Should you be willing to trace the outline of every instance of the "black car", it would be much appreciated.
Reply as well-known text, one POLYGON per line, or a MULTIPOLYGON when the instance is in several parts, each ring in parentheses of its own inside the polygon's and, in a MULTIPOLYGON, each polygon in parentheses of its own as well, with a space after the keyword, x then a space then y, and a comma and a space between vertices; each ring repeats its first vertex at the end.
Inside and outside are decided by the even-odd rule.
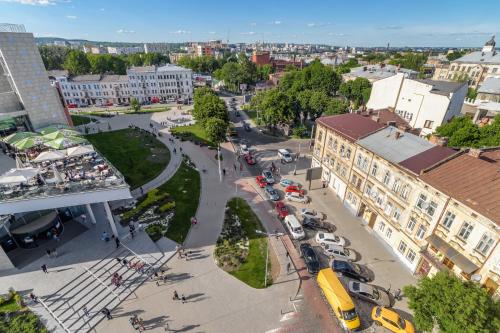
POLYGON ((241 115, 239 111, 236 111, 236 116, 238 117, 242 116, 241 115))
POLYGON ((319 222, 316 219, 306 216, 303 218, 302 225, 303 227, 312 230, 323 230, 328 232, 332 232, 334 230, 333 229, 330 225, 319 222))
POLYGON ((370 274, 366 268, 358 264, 342 260, 333 260, 332 265, 332 270, 336 272, 341 273, 346 276, 356 279, 362 282, 367 282, 371 280, 370 274))
POLYGON ((302 258, 303 258, 306 265, 307 269, 310 274, 316 274, 319 272, 320 268, 320 264, 316 254, 314 250, 311 246, 311 245, 307 243, 304 243, 300 245, 300 253, 302 258))

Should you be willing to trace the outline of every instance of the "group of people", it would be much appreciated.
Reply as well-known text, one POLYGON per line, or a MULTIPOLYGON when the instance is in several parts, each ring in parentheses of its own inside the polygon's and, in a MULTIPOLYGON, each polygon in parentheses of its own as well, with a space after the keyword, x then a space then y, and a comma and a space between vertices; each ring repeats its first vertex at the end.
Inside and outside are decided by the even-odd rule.
POLYGON ((145 330, 143 318, 137 316, 137 314, 134 315, 134 316, 129 319, 129 321, 132 326, 135 330, 139 330, 139 332, 143 331, 145 330))
POLYGON ((122 276, 115 272, 112 277, 111 280, 112 284, 118 287, 121 285, 123 279, 122 276))

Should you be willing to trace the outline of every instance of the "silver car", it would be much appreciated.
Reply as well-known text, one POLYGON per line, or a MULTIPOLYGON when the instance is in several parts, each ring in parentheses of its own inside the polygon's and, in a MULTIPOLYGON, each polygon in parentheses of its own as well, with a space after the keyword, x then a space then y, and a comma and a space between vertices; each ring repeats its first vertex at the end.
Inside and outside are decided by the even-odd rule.
POLYGON ((355 297, 384 307, 391 307, 393 304, 393 299, 387 290, 381 287, 360 282, 354 280, 350 280, 348 284, 349 293, 355 297))

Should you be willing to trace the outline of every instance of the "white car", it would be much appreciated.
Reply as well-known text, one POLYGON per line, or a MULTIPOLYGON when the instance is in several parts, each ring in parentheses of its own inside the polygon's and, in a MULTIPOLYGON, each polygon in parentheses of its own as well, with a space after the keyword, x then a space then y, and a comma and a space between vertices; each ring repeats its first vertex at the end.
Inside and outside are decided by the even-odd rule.
POLYGON ((266 180, 268 184, 274 184, 275 182, 275 180, 271 171, 267 170, 264 170, 262 173, 262 175, 266 180))
POLYGON ((326 244, 333 245, 345 246, 346 242, 344 238, 336 235, 332 233, 318 232, 315 237, 315 241, 322 246, 325 246, 326 244))
POLYGON ((339 260, 343 260, 353 262, 351 261, 356 261, 356 254, 352 251, 342 246, 330 244, 325 244, 323 247, 323 251, 326 256, 339 260))
POLYGON ((325 214, 322 213, 309 208, 302 208, 300 214, 304 217, 308 217, 317 220, 323 220, 326 218, 325 214))
POLYGON ((289 151, 285 149, 278 149, 278 156, 279 156, 281 160, 286 161, 284 162, 289 163, 293 161, 293 159, 289 151))
POLYGON ((302 203, 307 203, 310 201, 309 197, 296 192, 287 192, 285 196, 285 199, 288 201, 292 201, 302 203))

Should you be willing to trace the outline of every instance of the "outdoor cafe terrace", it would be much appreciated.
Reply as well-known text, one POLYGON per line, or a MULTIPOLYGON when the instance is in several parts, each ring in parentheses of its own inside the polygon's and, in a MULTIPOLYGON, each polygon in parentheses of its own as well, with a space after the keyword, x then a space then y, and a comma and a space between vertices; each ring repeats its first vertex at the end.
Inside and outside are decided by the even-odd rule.
POLYGON ((81 145, 61 150, 52 150, 32 151, 29 155, 21 153, 16 155, 16 168, 10 170, 0 176, 0 201, 9 201, 28 200, 32 198, 49 197, 83 192, 96 191, 113 188, 128 187, 123 177, 114 167, 95 151, 92 145, 81 145))

